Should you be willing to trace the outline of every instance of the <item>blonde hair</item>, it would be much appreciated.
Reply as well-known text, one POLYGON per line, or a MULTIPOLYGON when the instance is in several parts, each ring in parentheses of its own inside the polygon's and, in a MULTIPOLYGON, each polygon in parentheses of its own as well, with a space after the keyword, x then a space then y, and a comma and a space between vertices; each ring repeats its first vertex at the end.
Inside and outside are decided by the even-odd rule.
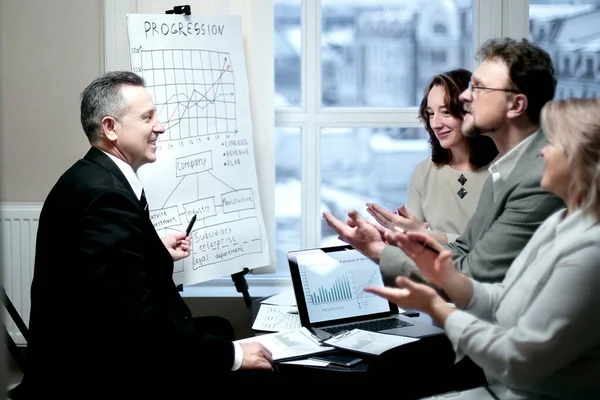
POLYGON ((568 167, 572 174, 568 189, 569 197, 567 203, 569 207, 576 207, 600 219, 600 98, 593 99, 568 99, 549 102, 544 105, 541 112, 541 125, 550 142, 562 148, 566 154, 568 167))

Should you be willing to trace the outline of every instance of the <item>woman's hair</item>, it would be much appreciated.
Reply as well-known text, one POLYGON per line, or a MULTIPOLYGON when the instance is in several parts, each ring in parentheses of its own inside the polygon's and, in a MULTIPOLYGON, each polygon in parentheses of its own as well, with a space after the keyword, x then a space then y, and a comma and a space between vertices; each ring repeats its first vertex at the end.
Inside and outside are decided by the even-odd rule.
POLYGON ((566 199, 568 206, 576 206, 586 212, 592 214, 600 220, 600 99, 570 99, 547 102, 542 109, 541 116, 541 122, 542 128, 551 143, 563 149, 567 159, 567 163, 571 176, 567 190, 570 199, 566 199))
MULTIPOLYGON (((434 76, 425 88, 424 95, 421 101, 419 112, 419 119, 425 124, 425 128, 429 134, 429 143, 431 144, 432 152, 431 158, 432 162, 438 165, 446 165, 450 163, 451 154, 449 150, 442 147, 431 127, 427 107, 427 100, 430 90, 436 86, 440 86, 444 89, 445 95, 444 104, 451 115, 461 121, 463 120, 465 113, 462 103, 459 98, 460 94, 467 89, 472 75, 470 71, 463 69, 454 69, 434 76)), ((486 136, 479 135, 474 137, 465 137, 469 154, 469 162, 476 169, 487 165, 495 158, 498 153, 496 146, 490 138, 486 136)))

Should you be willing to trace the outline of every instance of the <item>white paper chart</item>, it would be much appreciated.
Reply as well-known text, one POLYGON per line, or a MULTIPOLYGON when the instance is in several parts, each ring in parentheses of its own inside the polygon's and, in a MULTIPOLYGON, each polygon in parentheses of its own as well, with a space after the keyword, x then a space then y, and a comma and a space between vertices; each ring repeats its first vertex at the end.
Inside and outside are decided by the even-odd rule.
POLYGON ((158 115, 166 130, 157 141, 157 161, 140 168, 138 172, 148 200, 151 220, 160 236, 173 231, 184 231, 194 214, 197 219, 192 232, 192 256, 176 263, 173 277, 176 284, 188 285, 270 264, 267 238, 261 208, 255 165, 247 79, 240 16, 228 16, 145 14, 128 14, 127 18, 132 71, 144 77, 156 104, 158 115))

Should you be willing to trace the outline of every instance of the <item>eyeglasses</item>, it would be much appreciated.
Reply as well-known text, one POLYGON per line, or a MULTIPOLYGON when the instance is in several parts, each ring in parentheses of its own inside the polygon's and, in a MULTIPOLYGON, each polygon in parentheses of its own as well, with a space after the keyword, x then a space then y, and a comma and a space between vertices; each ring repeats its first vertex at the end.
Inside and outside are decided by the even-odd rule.
POLYGON ((500 91, 514 93, 519 93, 521 92, 515 89, 514 89, 492 88, 480 86, 474 86, 472 82, 469 82, 468 89, 470 93, 472 93, 476 90, 481 90, 500 91))

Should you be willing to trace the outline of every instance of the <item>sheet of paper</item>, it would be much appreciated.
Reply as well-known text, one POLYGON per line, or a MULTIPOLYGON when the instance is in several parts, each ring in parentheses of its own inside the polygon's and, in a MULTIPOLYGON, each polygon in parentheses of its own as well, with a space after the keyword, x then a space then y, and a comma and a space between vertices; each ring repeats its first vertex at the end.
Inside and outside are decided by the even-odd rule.
POLYGON ((415 338, 371 332, 358 329, 355 329, 334 337, 323 342, 335 347, 368 354, 379 355, 385 351, 395 347, 399 346, 419 340, 415 338))
POLYGON ((237 343, 260 342, 272 352, 273 361, 281 361, 325 352, 333 350, 333 347, 322 345, 306 328, 302 328, 284 332, 280 332, 256 336, 236 341, 237 343))
POLYGON ((267 304, 261 304, 255 320, 252 329, 261 331, 278 332, 292 330, 300 328, 301 324, 297 309, 296 307, 271 305, 267 304))
POLYGON ((294 360, 281 362, 281 364, 303 365, 306 366, 314 366, 325 367, 331 363, 325 361, 312 359, 308 358, 310 359, 294 360))
POLYGON ((295 295, 293 288, 290 288, 285 290, 280 293, 261 301, 261 303, 265 304, 269 304, 287 306, 297 306, 295 295))

